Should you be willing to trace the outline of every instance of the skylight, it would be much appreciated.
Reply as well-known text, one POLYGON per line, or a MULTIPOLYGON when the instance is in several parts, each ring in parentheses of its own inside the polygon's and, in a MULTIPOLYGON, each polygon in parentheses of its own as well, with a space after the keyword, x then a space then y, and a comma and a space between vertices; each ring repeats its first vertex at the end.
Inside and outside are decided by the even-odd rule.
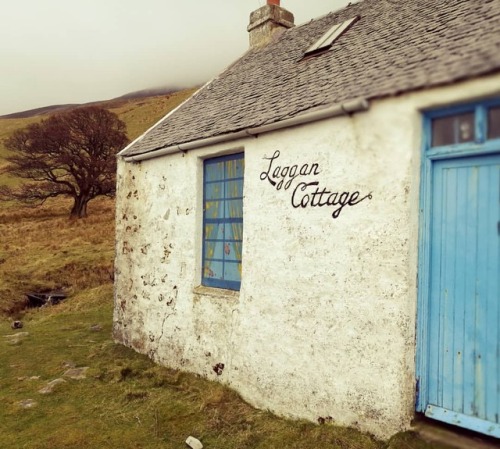
POLYGON ((347 20, 340 24, 336 24, 332 27, 317 41, 312 45, 305 51, 304 56, 306 56, 326 50, 330 48, 336 40, 356 22, 361 17, 357 16, 347 20))

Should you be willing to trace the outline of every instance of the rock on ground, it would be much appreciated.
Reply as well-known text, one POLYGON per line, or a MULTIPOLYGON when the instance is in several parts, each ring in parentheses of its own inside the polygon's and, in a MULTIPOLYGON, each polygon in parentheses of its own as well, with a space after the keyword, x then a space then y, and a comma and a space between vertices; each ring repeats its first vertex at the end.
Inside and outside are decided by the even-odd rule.
POLYGON ((68 370, 64 373, 64 376, 76 380, 86 379, 86 371, 90 368, 88 367, 83 367, 79 368, 72 368, 68 370))
POLYGON ((67 382, 63 379, 61 377, 50 382, 44 387, 38 391, 41 394, 51 394, 56 386, 67 382))
POLYGON ((202 443, 197 439, 191 436, 189 436, 186 441, 186 443, 190 448, 195 449, 202 449, 203 447, 202 443))
POLYGON ((19 407, 23 408, 24 409, 29 409, 35 407, 37 404, 37 402, 32 399, 27 399, 17 403, 19 407))

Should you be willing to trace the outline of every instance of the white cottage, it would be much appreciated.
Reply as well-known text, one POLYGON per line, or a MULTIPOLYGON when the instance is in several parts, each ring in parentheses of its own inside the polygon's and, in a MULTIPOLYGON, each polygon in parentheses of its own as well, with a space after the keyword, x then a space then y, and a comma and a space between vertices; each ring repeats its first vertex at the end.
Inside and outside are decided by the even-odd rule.
POLYGON ((232 65, 118 155, 116 289, 114 320, 114 339, 165 365, 222 381, 239 391, 248 402, 282 415, 313 420, 331 415, 337 424, 355 426, 383 438, 409 427, 416 413, 500 438, 500 201, 500 1, 366 0, 296 27, 292 15, 273 0, 250 15, 250 49, 232 65))

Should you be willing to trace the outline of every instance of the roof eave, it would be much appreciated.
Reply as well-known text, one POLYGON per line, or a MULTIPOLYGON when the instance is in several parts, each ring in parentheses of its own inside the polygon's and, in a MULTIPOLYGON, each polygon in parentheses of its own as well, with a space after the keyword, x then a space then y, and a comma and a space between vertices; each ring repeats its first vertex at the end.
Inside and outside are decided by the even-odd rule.
POLYGON ((344 115, 365 111, 369 109, 369 102, 364 97, 339 104, 335 104, 318 110, 309 111, 299 115, 268 124, 248 128, 234 132, 191 141, 166 147, 157 148, 147 152, 133 155, 122 155, 123 151, 119 154, 127 162, 137 162, 166 155, 193 150, 211 145, 232 141, 241 138, 258 135, 270 132, 334 117, 344 115))

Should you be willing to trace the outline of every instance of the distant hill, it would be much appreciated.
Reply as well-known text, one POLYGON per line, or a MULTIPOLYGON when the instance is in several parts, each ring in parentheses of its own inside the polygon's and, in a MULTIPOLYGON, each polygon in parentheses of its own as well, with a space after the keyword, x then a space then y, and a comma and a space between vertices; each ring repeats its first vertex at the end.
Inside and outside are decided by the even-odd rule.
POLYGON ((146 89, 134 92, 128 93, 122 96, 116 98, 115 100, 122 99, 135 99, 149 97, 153 96, 166 95, 174 93, 185 89, 186 88, 164 87, 154 88, 146 89))
MULTIPOLYGON (((191 96, 198 88, 193 88, 176 91, 168 88, 149 89, 127 94, 111 100, 88 103, 84 105, 98 105, 115 113, 126 123, 128 137, 132 141, 143 133, 169 112, 191 96)), ((6 177, 4 170, 7 163, 5 159, 8 153, 3 144, 4 140, 10 136, 16 130, 40 121, 52 114, 79 107, 85 106, 80 104, 69 104, 67 105, 54 105, 8 115, 0 117, 0 184, 14 184, 17 180, 6 177)))
POLYGON ((59 112, 70 108, 80 106, 77 104, 69 104, 65 105, 55 105, 38 108, 0 116, 0 119, 7 119, 28 118, 33 117, 39 115, 57 112, 59 112))
POLYGON ((127 100, 169 95, 186 89, 185 88, 167 87, 161 87, 157 88, 150 88, 125 94, 110 100, 106 100, 79 104, 75 104, 53 105, 32 109, 9 114, 0 116, 0 119, 10 119, 27 118, 45 114, 49 114, 62 111, 80 106, 86 105, 111 103, 122 100, 127 100))

